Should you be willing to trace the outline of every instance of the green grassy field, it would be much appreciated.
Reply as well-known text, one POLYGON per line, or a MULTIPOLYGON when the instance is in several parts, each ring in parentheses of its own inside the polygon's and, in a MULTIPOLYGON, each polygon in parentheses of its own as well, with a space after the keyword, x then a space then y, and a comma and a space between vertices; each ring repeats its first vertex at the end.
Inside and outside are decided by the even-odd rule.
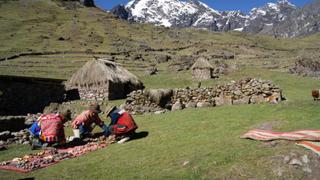
MULTIPOLYGON (((75 159, 65 161, 51 167, 33 172, 29 174, 19 174, 0 170, 1 179, 13 179, 27 177, 34 177, 38 179, 59 179, 63 178, 78 179, 157 179, 219 179, 236 177, 241 179, 256 178, 274 179, 279 177, 272 171, 273 165, 272 157, 292 152, 299 153, 307 153, 308 151, 291 143, 283 144, 272 148, 265 146, 260 142, 240 139, 239 136, 248 130, 263 123, 277 121, 278 125, 272 129, 282 131, 288 131, 300 129, 320 129, 318 113, 319 104, 313 101, 310 95, 310 89, 320 86, 319 82, 313 79, 294 76, 284 73, 265 70, 245 69, 247 70, 235 72, 221 79, 221 81, 251 76, 271 80, 282 87, 285 96, 288 100, 277 105, 264 104, 260 105, 251 105, 229 106, 199 109, 193 109, 167 113, 162 115, 144 115, 135 117, 140 127, 138 131, 146 131, 150 134, 145 138, 132 141, 122 145, 114 144, 107 148, 75 159)), ((6 151, 1 152, 0 160, 5 160, 31 152, 26 146, 12 146, 6 151)), ((308 178, 307 174, 300 173, 299 176, 288 173, 283 176, 290 179, 308 178)), ((181 80, 176 82, 185 84, 181 80)), ((164 83, 162 87, 168 87, 164 83)))
MULTIPOLYGON (((277 39, 266 36, 252 36, 237 32, 221 33, 190 29, 170 29, 126 22, 115 19, 112 15, 93 8, 82 8, 74 10, 66 10, 51 1, 19 1, 0 2, 0 58, 24 52, 66 52, 66 54, 34 56, 26 56, 0 62, 0 75, 15 75, 67 79, 86 62, 92 59, 92 55, 84 53, 85 51, 102 52, 110 55, 94 54, 98 56, 109 56, 113 53, 126 52, 122 54, 111 55, 121 64, 139 77, 147 88, 173 88, 196 87, 198 82, 192 79, 190 71, 174 72, 168 69, 170 62, 156 63, 155 56, 160 54, 169 55, 175 60, 182 55, 208 56, 229 52, 236 54, 233 60, 209 59, 212 63, 217 60, 222 61, 230 65, 237 65, 237 69, 217 79, 202 82, 202 86, 212 86, 249 77, 270 80, 281 87, 287 100, 277 105, 268 104, 229 106, 199 109, 190 109, 158 115, 148 114, 134 117, 139 125, 138 131, 146 131, 150 134, 144 138, 128 142, 122 145, 113 144, 106 148, 78 158, 64 161, 56 165, 27 174, 22 174, 5 171, 0 171, 0 179, 34 178, 39 179, 307 179, 311 176, 298 169, 287 169, 281 177, 275 173, 278 167, 276 159, 290 153, 309 154, 309 151, 290 143, 281 143, 273 148, 260 142, 240 139, 240 135, 253 128, 265 123, 274 124, 273 130, 286 131, 302 129, 320 129, 320 121, 318 113, 320 104, 311 98, 311 89, 319 89, 320 83, 317 79, 287 74, 288 69, 293 65, 297 57, 319 57, 319 34, 292 39, 277 39), (156 76, 145 75, 145 68, 155 63, 160 71, 156 76), (131 60, 136 54, 141 54, 144 60, 131 60), (145 46, 154 50, 144 51, 145 46), (74 54, 70 51, 81 51, 74 54), (67 40, 59 40, 60 36, 67 40)), ((0 152, 0 162, 32 152, 28 146, 14 145, 7 150, 0 152)), ((68 127, 66 130, 69 136, 72 131, 68 127)), ((120 104, 122 100, 111 103, 120 104)))

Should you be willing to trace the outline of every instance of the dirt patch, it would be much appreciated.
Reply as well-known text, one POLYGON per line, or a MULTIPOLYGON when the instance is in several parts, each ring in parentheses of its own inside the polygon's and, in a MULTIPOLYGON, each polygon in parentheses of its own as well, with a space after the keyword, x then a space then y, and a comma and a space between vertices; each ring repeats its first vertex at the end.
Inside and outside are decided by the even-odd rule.
POLYGON ((272 120, 270 121, 269 121, 257 124, 251 127, 253 129, 271 130, 280 128, 283 125, 287 123, 287 121, 281 120, 272 120))
POLYGON ((307 151, 299 152, 295 152, 295 151, 278 155, 274 156, 273 155, 270 159, 272 164, 271 169, 275 176, 278 176, 279 178, 288 179, 318 179, 320 176, 320 170, 319 172, 320 164, 320 157, 318 156, 314 153, 306 150, 307 151))

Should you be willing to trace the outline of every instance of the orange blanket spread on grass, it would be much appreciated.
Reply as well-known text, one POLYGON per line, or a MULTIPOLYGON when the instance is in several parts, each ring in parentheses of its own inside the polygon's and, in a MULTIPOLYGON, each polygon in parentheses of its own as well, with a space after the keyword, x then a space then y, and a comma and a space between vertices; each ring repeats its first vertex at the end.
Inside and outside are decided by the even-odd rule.
POLYGON ((45 150, 38 153, 37 153, 26 155, 20 158, 15 158, 9 161, 5 161, 0 163, 0 169, 13 171, 25 173, 33 171, 38 169, 47 167, 57 163, 63 160, 74 158, 99 149, 107 147, 108 143, 99 143, 94 142, 83 145, 72 147, 73 148, 61 149, 45 150))
POLYGON ((240 137, 250 139, 264 141, 281 140, 285 140, 298 141, 296 144, 304 147, 311 150, 320 156, 320 130, 305 130, 289 132, 275 132, 266 130, 254 129, 256 130, 251 130, 240 137))

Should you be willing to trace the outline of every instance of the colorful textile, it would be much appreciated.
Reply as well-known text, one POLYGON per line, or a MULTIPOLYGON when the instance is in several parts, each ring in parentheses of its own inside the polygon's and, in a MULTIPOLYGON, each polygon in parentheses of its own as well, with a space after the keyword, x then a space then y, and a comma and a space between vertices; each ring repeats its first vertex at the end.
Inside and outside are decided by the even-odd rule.
POLYGON ((254 129, 256 130, 251 130, 240 137, 243 138, 264 141, 281 140, 283 140, 300 141, 296 144, 302 146, 310 150, 311 150, 320 156, 320 130, 305 130, 289 132, 276 132, 264 130, 254 129))
POLYGON ((79 128, 80 125, 82 125, 88 128, 92 126, 93 122, 94 123, 100 126, 101 128, 104 124, 104 122, 99 118, 98 114, 93 112, 90 110, 86 110, 76 117, 74 121, 72 123, 72 127, 75 129, 79 128))
POLYGON ((17 172, 26 173, 53 165, 67 159, 69 159, 81 156, 89 152, 95 151, 99 149, 107 147, 108 143, 88 143, 88 144, 80 146, 76 146, 71 148, 63 149, 46 150, 38 153, 26 155, 20 158, 15 158, 12 160, 8 161, 0 162, 0 169, 4 170, 8 170, 17 172))
POLYGON ((58 114, 47 114, 40 116, 40 117, 38 122, 41 130, 40 139, 46 142, 52 143, 53 142, 65 142, 64 126, 65 120, 58 114))
POLYGON ((254 129, 256 130, 251 130, 243 135, 241 138, 245 138, 263 141, 279 140, 280 139, 285 140, 300 141, 304 140, 311 141, 320 141, 320 130, 305 130, 289 132, 273 132, 273 131, 254 129))
POLYGON ((38 137, 40 136, 41 130, 40 126, 39 125, 38 121, 37 121, 33 123, 29 129, 30 132, 33 136, 38 137))
POLYGON ((320 156, 320 142, 305 141, 301 141, 301 142, 296 143, 297 145, 302 146, 310 150, 311 150, 320 156))

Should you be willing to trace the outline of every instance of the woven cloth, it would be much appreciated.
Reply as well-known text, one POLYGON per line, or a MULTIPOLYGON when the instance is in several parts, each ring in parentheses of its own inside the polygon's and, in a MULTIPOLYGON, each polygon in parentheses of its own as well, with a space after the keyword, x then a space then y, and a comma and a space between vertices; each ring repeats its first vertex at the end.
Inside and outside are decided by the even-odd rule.
POLYGON ((311 150, 320 156, 320 130, 305 130, 289 132, 273 132, 273 131, 254 129, 256 130, 251 130, 240 137, 250 139, 262 141, 282 140, 299 141, 295 144, 302 146, 310 150, 311 150))
POLYGON ((251 130, 240 137, 243 138, 252 139, 256 140, 265 141, 278 140, 282 139, 283 140, 302 141, 304 140, 309 141, 320 141, 320 130, 305 130, 289 132, 273 132, 273 131, 254 129, 256 130, 251 130))
POLYGON ((33 154, 29 154, 19 158, 15 158, 9 161, 5 161, 0 163, 0 170, 8 170, 23 173, 27 173, 32 171, 50 166, 60 162, 64 160, 73 158, 81 156, 89 152, 95 151, 99 149, 107 147, 108 143, 88 143, 88 144, 80 146, 76 146, 71 148, 63 149, 57 149, 41 151, 41 152, 33 154))

